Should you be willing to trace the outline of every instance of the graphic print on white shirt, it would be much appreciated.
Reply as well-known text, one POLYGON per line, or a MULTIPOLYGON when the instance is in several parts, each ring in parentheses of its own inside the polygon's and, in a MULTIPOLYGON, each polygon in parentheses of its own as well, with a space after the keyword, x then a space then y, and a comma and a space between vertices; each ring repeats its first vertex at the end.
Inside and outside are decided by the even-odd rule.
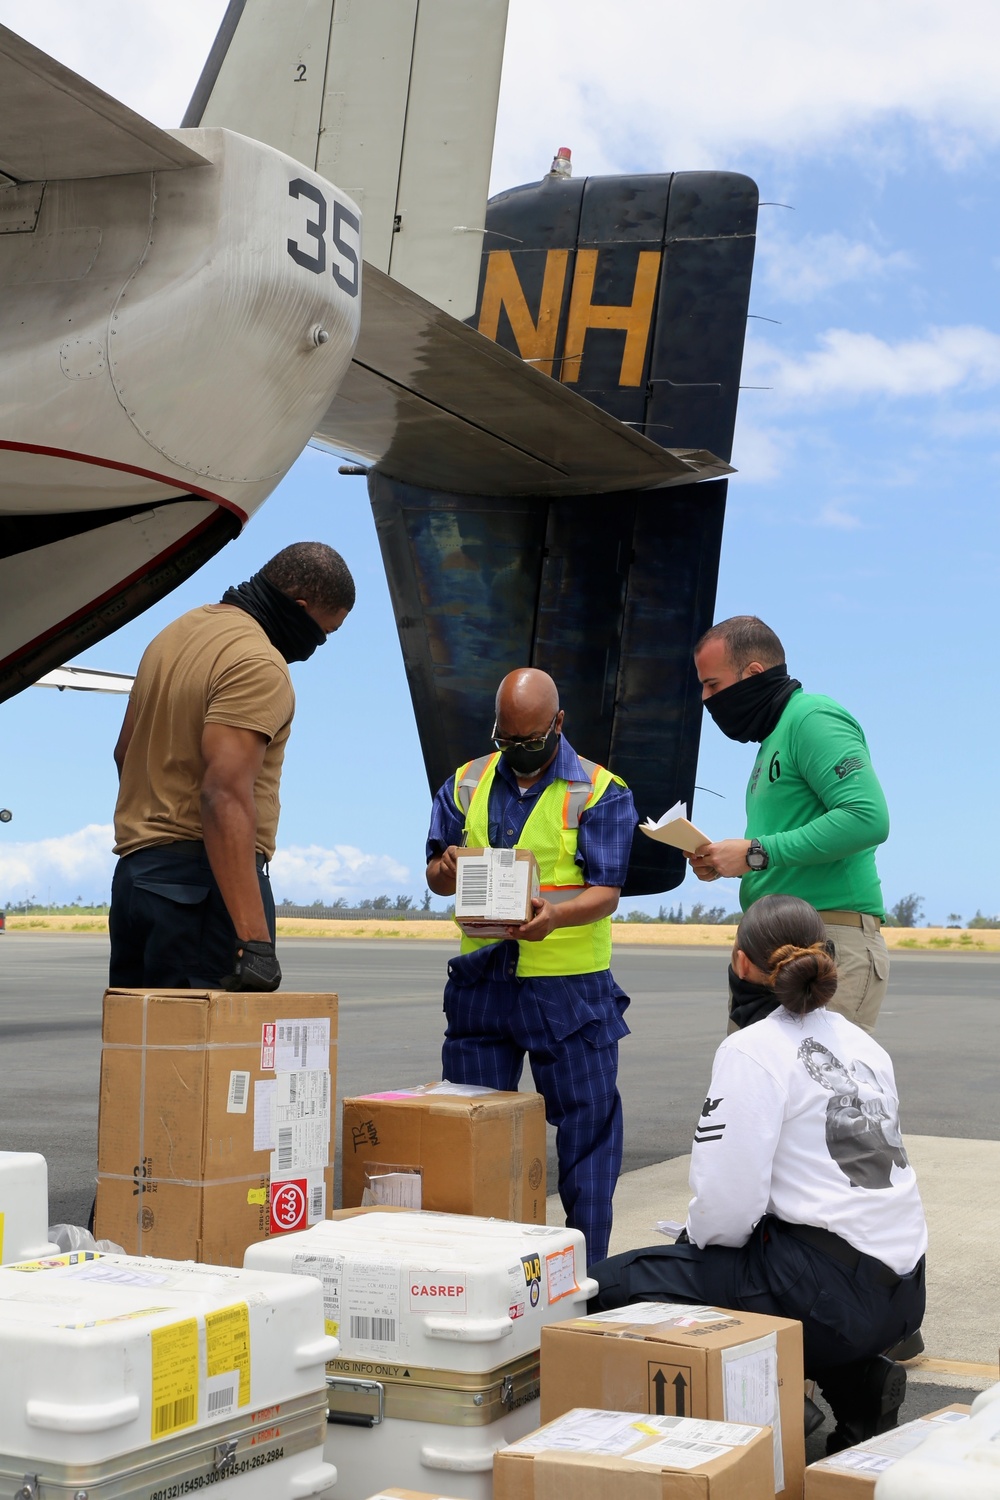
POLYGON ((826 1143, 831 1156, 853 1186, 874 1190, 890 1189, 892 1166, 906 1168, 909 1164, 900 1133, 897 1105, 891 1095, 881 1089, 876 1073, 858 1058, 846 1065, 824 1044, 811 1037, 801 1042, 797 1055, 812 1079, 831 1092, 832 1096, 826 1108, 826 1143))

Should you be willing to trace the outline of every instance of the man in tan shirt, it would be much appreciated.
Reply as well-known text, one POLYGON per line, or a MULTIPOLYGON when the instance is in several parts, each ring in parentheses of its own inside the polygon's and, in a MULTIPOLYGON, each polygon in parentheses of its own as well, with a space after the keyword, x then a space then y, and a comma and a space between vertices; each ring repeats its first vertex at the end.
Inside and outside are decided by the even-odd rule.
POLYGON ((112 888, 110 984, 119 987, 277 989, 282 975, 275 954, 274 904, 266 867, 275 850, 281 767, 295 705, 287 662, 305 659, 341 625, 355 601, 354 582, 341 556, 323 543, 298 543, 284 549, 247 582, 227 591, 221 603, 193 609, 168 626, 150 643, 140 663, 115 752, 120 782, 115 818, 117 864, 112 888))

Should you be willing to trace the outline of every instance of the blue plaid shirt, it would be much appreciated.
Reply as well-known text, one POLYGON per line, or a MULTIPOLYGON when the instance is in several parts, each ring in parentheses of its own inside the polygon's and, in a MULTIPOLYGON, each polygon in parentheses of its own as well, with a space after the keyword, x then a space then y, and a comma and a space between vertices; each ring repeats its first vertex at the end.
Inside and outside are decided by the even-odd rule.
MULTIPOLYGON (((612 781, 600 799, 581 813, 576 860, 587 884, 620 888, 625 880, 637 817, 631 791, 612 781)), ((557 778, 573 781, 589 781, 589 777, 565 736, 560 734, 558 751, 550 767, 524 791, 501 755, 488 796, 489 846, 496 848, 514 847, 541 793, 557 778)), ((465 819, 453 796, 454 776, 441 787, 434 798, 426 849, 428 861, 452 845, 461 845, 465 819)))

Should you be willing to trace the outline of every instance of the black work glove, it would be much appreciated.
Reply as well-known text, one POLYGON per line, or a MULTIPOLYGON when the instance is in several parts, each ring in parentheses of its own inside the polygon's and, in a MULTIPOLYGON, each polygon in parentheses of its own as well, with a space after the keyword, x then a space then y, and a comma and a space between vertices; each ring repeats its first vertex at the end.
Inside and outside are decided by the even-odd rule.
POLYGON ((232 973, 220 980, 221 988, 231 991, 249 991, 272 992, 278 989, 282 977, 273 942, 241 940, 237 944, 232 973))

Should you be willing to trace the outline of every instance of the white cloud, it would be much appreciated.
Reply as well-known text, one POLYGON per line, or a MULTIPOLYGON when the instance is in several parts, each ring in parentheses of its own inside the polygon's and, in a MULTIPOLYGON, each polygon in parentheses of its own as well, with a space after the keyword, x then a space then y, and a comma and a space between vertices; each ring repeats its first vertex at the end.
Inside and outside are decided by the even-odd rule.
POLYGON ((746 419, 742 414, 738 414, 732 461, 738 471, 739 479, 745 483, 761 483, 773 480, 780 476, 792 446, 792 437, 786 433, 756 425, 746 419))
POLYGON ((0 0, 0 22, 156 123, 166 128, 178 127, 226 9, 225 0, 89 0, 0 0))
POLYGON ((4 843, 0 904, 33 898, 42 903, 66 904, 81 896, 84 904, 100 904, 110 899, 111 879, 115 862, 112 850, 114 839, 113 826, 91 824, 73 833, 31 842, 4 843))
POLYGON ((847 531, 862 529, 864 523, 857 517, 835 502, 829 502, 824 505, 819 514, 815 519, 815 526, 847 531))
POLYGON ((884 254, 873 246, 862 241, 852 241, 838 231, 820 235, 808 235, 796 241, 783 237, 760 236, 758 240, 758 290, 760 282, 784 300, 793 303, 811 302, 833 288, 851 282, 871 282, 912 267, 913 261, 905 252, 897 251, 884 254))
MULTIPOLYGON (((31 842, 4 843, 0 904, 33 898, 41 903, 66 904, 82 895, 84 904, 99 904, 110 899, 111 881, 115 863, 113 825, 91 825, 70 834, 31 842)), ((280 848, 270 866, 272 886, 279 901, 287 896, 307 905, 316 899, 369 898, 384 893, 394 896, 409 891, 410 873, 407 867, 389 855, 369 854, 347 844, 328 848, 313 846, 280 848)))
MULTIPOLYGON (((916 125, 924 148, 947 166, 962 166, 980 150, 1000 140, 1000 10, 994 0, 842 0, 840 5, 802 5, 800 0, 705 0, 698 6, 638 0, 610 9, 603 0, 511 0, 494 176, 497 188, 536 179, 546 171, 556 145, 572 145, 578 172, 718 167, 761 151, 785 157, 850 145, 883 162, 891 161, 899 134, 916 125)), ((0 0, 0 20, 161 125, 177 125, 226 8, 223 0, 0 0)))
POLYGON ((297 904, 309 904, 317 899, 329 902, 345 896, 348 900, 370 898, 384 893, 394 896, 408 891, 410 880, 409 869, 389 855, 368 854, 352 846, 338 845, 330 849, 312 845, 278 849, 270 866, 271 881, 276 900, 291 899, 297 904))
POLYGON ((884 158, 886 141, 916 125, 925 148, 948 166, 962 165, 977 150, 1000 139, 1000 11, 993 0, 844 0, 838 5, 803 5, 800 0, 768 0, 753 6, 742 0, 706 0, 696 7, 637 0, 609 11, 603 0, 511 0, 494 180, 498 188, 539 176, 557 144, 571 145, 579 171, 718 167, 762 150, 785 158, 847 144, 884 158))
POLYGON ((1000 336, 981 327, 967 325, 930 329, 924 337, 889 342, 869 333, 834 328, 819 336, 819 348, 801 355, 788 355, 764 341, 749 342, 742 383, 770 386, 781 404, 812 400, 856 401, 872 397, 905 398, 940 396, 965 388, 989 388, 1000 382, 1000 336))

